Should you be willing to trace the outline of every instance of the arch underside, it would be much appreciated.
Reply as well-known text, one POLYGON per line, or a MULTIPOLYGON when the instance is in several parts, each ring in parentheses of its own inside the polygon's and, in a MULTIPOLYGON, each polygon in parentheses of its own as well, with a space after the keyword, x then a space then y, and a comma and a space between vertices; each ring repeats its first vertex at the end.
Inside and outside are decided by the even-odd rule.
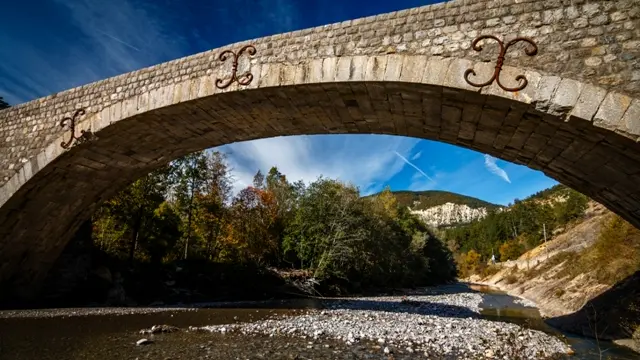
POLYGON ((471 91, 413 83, 387 82, 341 82, 264 88, 218 94, 146 112, 114 123, 97 132, 93 141, 72 148, 33 175, 0 209, 0 262, 0 282, 4 294, 36 288, 78 227, 100 203, 128 184, 152 170, 180 156, 203 149, 241 141, 285 135, 321 134, 392 134, 447 142, 540 170, 549 176, 597 200, 635 225, 640 227, 640 189, 636 185, 640 179, 640 144, 581 119, 570 118, 565 120, 536 110, 534 105, 471 91))

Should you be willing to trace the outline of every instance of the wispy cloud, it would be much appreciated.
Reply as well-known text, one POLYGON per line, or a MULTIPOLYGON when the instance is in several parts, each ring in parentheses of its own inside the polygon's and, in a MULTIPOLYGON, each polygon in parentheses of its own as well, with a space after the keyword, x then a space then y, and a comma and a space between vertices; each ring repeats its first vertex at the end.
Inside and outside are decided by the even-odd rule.
POLYGON ((173 32, 173 28, 157 17, 148 7, 136 6, 130 1, 124 0, 101 1, 97 0, 86 0, 68 1, 56 0, 47 4, 51 13, 40 26, 49 29, 37 37, 29 35, 31 31, 14 30, 12 35, 0 26, 0 59, 0 80, 2 95, 12 104, 16 104, 141 68, 190 54, 189 48, 182 42, 180 34, 173 32), (65 17, 55 16, 64 13, 65 17))
POLYGON ((396 136, 380 135, 315 135, 303 136, 279 137, 236 143, 216 148, 229 154, 229 162, 233 170, 236 192, 250 184, 257 170, 266 171, 274 165, 292 181, 302 180, 307 183, 316 180, 320 175, 352 183, 359 187, 363 195, 380 191, 386 183, 403 169, 404 163, 398 160, 395 153, 408 155, 421 140, 396 136))
POLYGON ((417 171, 425 177, 431 181, 435 181, 432 178, 419 168, 403 156, 397 152, 394 153, 407 164, 414 168, 417 171))
POLYGON ((498 176, 508 183, 512 183, 511 182, 508 175, 506 171, 498 166, 496 162, 497 160, 496 158, 487 154, 484 155, 484 159, 485 167, 492 173, 498 176))
POLYGON ((417 152, 415 155, 412 156, 411 160, 415 160, 414 161, 421 157, 422 153, 422 151, 417 152))
POLYGON ((97 32, 110 38, 115 41, 116 41, 137 51, 141 51, 139 48, 132 45, 114 36, 100 30, 96 29, 97 32))

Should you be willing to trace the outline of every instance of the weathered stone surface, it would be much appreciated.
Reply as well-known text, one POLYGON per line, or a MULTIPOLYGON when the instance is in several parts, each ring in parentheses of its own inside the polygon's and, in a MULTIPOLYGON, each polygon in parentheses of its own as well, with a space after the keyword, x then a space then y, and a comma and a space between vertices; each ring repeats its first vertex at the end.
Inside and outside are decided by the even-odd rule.
POLYGON ((217 60, 221 50, 238 49, 249 42, 238 43, 111 78, 0 111, 0 283, 37 284, 75 230, 97 204, 129 182, 172 159, 197 150, 238 141, 282 135, 321 133, 384 133, 415 136, 457 144, 538 169, 596 199, 636 225, 640 225, 640 191, 626 180, 640 173, 639 108, 640 83, 637 66, 639 35, 638 3, 634 0, 595 1, 585 5, 550 1, 543 4, 527 0, 456 0, 414 9, 253 40, 257 50, 256 56, 243 55, 239 61, 239 75, 249 70, 255 78, 247 87, 234 84, 225 89, 216 88, 216 79, 230 79, 231 63, 217 60), (529 36, 538 44, 539 54, 532 57, 525 55, 522 43, 509 49, 500 78, 506 86, 515 86, 517 75, 524 74, 530 82, 524 90, 514 93, 502 91, 495 82, 484 88, 471 87, 462 77, 467 69, 475 69, 474 81, 483 82, 492 77, 498 49, 494 41, 484 40, 482 52, 471 49, 471 41, 480 34, 529 36), (66 151, 59 146, 71 135, 59 125, 60 120, 82 106, 86 111, 76 129, 91 129, 98 138, 66 151))

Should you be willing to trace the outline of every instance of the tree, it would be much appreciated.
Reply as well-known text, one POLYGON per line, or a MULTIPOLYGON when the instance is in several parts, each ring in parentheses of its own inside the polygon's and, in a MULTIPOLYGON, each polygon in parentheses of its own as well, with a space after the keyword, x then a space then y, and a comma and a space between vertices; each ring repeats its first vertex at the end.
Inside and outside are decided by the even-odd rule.
POLYGON ((561 223, 567 223, 580 217, 583 215, 587 207, 588 197, 574 190, 569 189, 566 200, 557 207, 557 217, 561 223))
POLYGON ((163 259, 176 244, 180 236, 180 218, 171 205, 166 202, 162 202, 154 211, 149 223, 148 235, 143 237, 141 245, 146 251, 149 256, 152 263, 161 263, 163 259))
POLYGON ((233 201, 230 210, 230 221, 227 236, 225 241, 226 246, 233 248, 229 253, 235 256, 237 261, 244 262, 249 261, 259 264, 264 264, 266 259, 274 255, 278 248, 277 243, 269 231, 275 220, 274 201, 272 195, 267 191, 250 186, 240 191, 233 201))
POLYGON ((139 243, 146 239, 149 235, 154 222, 155 210, 165 201, 164 196, 168 187, 171 171, 171 167, 163 167, 148 174, 121 191, 113 198, 106 203, 104 211, 106 215, 112 217, 117 225, 121 230, 123 235, 129 233, 128 256, 129 262, 133 261, 136 249, 139 243))
POLYGON ((3 99, 4 98, 0 96, 0 110, 7 108, 8 108, 11 106, 3 99))
POLYGON ((482 255, 473 250, 471 250, 466 253, 461 254, 458 261, 459 269, 461 276, 468 276, 472 274, 476 273, 480 270, 481 264, 480 260, 482 255))
POLYGON ((264 187, 264 184, 265 178, 261 171, 259 170, 258 170, 253 179, 253 187, 259 189, 264 187))
POLYGON ((500 261, 516 260, 518 257, 524 253, 524 249, 520 243, 516 240, 512 240, 503 243, 499 249, 500 257, 500 261))
POLYGON ((176 171, 176 185, 174 191, 177 206, 185 222, 183 231, 184 235, 184 259, 188 259, 189 248, 193 231, 193 220, 196 209, 196 196, 204 191, 207 181, 207 159, 204 152, 195 152, 175 161, 176 171))
POLYGON ((232 185, 232 181, 226 161, 225 155, 219 152, 213 152, 207 155, 207 163, 206 186, 203 193, 196 194, 196 205, 199 210, 196 216, 196 230, 199 235, 205 242, 206 249, 205 251, 210 260, 214 260, 217 256, 218 248, 218 240, 224 231, 228 218, 228 214, 227 203, 231 197, 232 185))

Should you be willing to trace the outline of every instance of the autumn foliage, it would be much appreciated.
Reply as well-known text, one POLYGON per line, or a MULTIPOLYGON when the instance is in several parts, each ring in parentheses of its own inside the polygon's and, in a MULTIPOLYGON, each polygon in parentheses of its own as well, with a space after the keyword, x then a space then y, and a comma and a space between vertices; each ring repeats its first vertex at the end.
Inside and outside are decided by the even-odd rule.
POLYGON ((137 181, 104 205, 94 217, 95 243, 114 256, 152 262, 165 263, 177 260, 188 261, 196 259, 220 263, 244 264, 306 270, 319 280, 343 281, 354 287, 415 285, 450 281, 456 274, 451 254, 423 223, 398 204, 394 195, 387 189, 376 196, 363 198, 356 187, 332 179, 320 178, 309 184, 298 182, 292 183, 274 166, 265 176, 258 170, 251 185, 233 192, 233 181, 224 155, 218 152, 208 153, 202 152, 179 159, 137 181))

